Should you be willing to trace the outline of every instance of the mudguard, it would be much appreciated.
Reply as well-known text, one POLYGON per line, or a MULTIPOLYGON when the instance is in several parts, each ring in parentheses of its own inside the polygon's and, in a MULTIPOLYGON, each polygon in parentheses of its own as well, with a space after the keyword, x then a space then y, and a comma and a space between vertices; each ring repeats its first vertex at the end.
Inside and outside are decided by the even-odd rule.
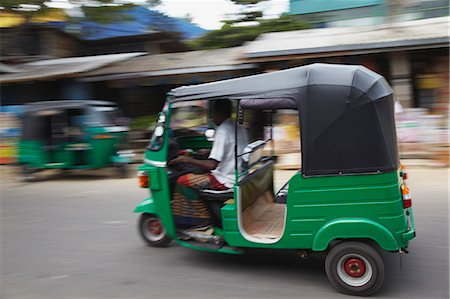
POLYGON ((392 251, 399 250, 399 246, 393 234, 384 226, 372 220, 363 218, 347 218, 343 219, 336 219, 327 223, 319 229, 314 239, 312 249, 315 251, 322 251, 326 249, 331 241, 335 239, 371 239, 378 243, 379 246, 385 250, 392 251))
POLYGON ((154 202, 153 198, 150 197, 142 201, 134 210, 135 213, 144 213, 155 214, 155 209, 154 202))

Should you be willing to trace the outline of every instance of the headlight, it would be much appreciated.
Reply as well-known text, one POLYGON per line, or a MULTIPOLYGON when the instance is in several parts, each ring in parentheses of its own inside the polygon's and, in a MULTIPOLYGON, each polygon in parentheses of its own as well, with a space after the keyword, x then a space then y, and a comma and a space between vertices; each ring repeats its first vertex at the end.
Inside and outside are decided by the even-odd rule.
POLYGON ((149 179, 148 175, 146 171, 138 171, 137 175, 138 181, 139 186, 142 188, 148 188, 149 184, 149 179))

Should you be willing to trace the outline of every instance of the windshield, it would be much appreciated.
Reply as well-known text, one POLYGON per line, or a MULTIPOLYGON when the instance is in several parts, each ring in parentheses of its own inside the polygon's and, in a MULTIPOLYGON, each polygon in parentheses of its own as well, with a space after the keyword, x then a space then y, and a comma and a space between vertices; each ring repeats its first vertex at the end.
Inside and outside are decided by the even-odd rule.
POLYGON ((171 123, 170 127, 175 135, 183 134, 184 135, 203 135, 208 128, 208 105, 207 101, 194 101, 187 103, 179 103, 175 105, 172 110, 171 123))
POLYGON ((94 106, 93 108, 93 112, 92 123, 99 126, 111 126, 120 125, 119 121, 122 115, 121 114, 117 107, 113 106, 94 106))

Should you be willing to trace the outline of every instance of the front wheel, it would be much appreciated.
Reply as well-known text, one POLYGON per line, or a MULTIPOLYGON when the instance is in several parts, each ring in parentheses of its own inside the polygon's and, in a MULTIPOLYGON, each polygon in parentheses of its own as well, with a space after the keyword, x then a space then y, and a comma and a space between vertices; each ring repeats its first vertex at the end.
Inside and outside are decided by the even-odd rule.
POLYGON ((165 247, 169 245, 171 241, 171 238, 167 236, 167 232, 159 218, 156 215, 144 213, 140 217, 138 221, 138 230, 141 237, 146 243, 152 246, 157 247, 165 247))
POLYGON ((331 284, 339 291, 346 294, 362 296, 368 296, 376 292, 382 286, 385 275, 385 270, 383 260, 377 251, 371 246, 365 243, 350 241, 344 241, 331 249, 326 258, 325 263, 325 268, 327 276, 331 284))

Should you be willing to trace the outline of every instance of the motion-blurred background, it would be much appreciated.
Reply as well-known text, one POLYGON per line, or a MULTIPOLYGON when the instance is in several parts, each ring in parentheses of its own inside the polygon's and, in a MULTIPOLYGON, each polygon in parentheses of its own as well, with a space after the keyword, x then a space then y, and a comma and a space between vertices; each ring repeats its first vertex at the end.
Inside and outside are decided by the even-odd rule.
MULTIPOLYGON (((0 130, 0 164, 8 164, 17 162, 16 144, 21 132, 19 119, 25 103, 61 99, 89 100, 93 99, 114 101, 130 121, 132 145, 139 155, 148 140, 156 114, 162 109, 167 91, 181 85, 194 84, 276 70, 318 62, 353 64, 361 64, 385 76, 395 91, 398 135, 401 157, 416 165, 448 166, 449 88, 449 4, 447 0, 265 0, 178 1, 174 0, 128 1, 99 0, 95 1, 63 0, 0 0, 0 73, 1 95, 0 130)), ((288 114, 279 113, 274 136, 280 146, 279 153, 285 156, 279 162, 286 167, 297 167, 299 151, 297 121, 288 114)))
MULTIPOLYGON (((327 282, 321 260, 302 261, 292 252, 254 252, 239 257, 194 251, 177 245, 161 250, 144 246, 136 234, 134 206, 149 196, 148 189, 138 188, 136 178, 116 179, 105 166, 129 165, 125 158, 130 157, 140 164, 168 91, 175 87, 268 72, 314 63, 360 64, 383 75, 394 89, 397 134, 402 162, 409 171, 408 185, 412 189, 417 236, 403 260, 391 255, 386 256, 389 276, 377 298, 448 298, 448 222, 449 34, 449 0, 52 0, 0 0, 0 165, 1 180, 0 199, 0 298, 212 298, 349 298, 335 292, 327 282), (30 183, 19 180, 19 150, 34 158, 35 168, 50 169, 40 180, 30 183), (41 109, 35 104, 33 115, 25 115, 25 105, 34 101, 76 100, 41 109), (88 143, 80 134, 84 130, 94 137, 88 143), (42 143, 24 139, 31 135, 42 143), (98 126, 81 126, 94 121, 98 126)), ((274 183, 281 188, 300 167, 300 144, 297 112, 279 111, 274 118, 275 153, 278 157, 274 183)), ((193 127, 207 123, 207 107, 188 105, 179 110, 181 127, 193 127)), ((123 177, 125 168, 116 168, 123 177)), ((23 162, 25 176, 29 170, 23 162)))

